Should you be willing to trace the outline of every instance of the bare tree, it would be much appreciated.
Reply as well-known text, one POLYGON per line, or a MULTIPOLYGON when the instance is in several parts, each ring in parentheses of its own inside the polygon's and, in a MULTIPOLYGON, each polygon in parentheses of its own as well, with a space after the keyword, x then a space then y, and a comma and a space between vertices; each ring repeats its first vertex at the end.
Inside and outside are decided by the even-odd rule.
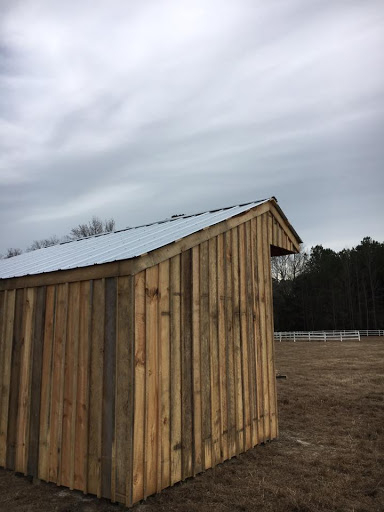
POLYGON ((22 255, 22 250, 18 248, 9 248, 8 247, 7 252, 4 257, 5 259, 20 255, 21 253, 22 255))
POLYGON ((271 261, 272 275, 273 279, 278 281, 285 280, 293 280, 304 271, 309 255, 305 252, 300 252, 300 253, 288 255, 272 257, 271 261))
POLYGON ((42 248, 44 248, 59 244, 61 241, 56 235, 52 235, 51 237, 44 239, 32 241, 34 242, 27 249, 28 252, 36 250, 42 248))
POLYGON ((80 224, 76 227, 71 230, 69 237, 73 240, 90 236, 107 232, 112 232, 115 227, 115 222, 113 218, 105 220, 104 223, 99 217, 93 216, 91 221, 88 222, 88 224, 80 224))

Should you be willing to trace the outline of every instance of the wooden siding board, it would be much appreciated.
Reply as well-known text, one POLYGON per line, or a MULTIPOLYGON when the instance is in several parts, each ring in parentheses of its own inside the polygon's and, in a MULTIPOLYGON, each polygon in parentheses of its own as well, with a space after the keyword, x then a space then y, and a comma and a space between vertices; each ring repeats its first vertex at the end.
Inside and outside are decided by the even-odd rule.
POLYGON ((87 491, 101 497, 101 465, 102 421, 103 379, 103 360, 105 320, 105 279, 93 281, 92 321, 91 319, 91 341, 89 395, 88 456, 87 481, 87 491))
POLYGON ((247 354, 249 381, 249 400, 250 410, 251 432, 251 445, 254 446, 259 443, 258 426, 257 395, 256 355, 257 343, 255 332, 256 315, 254 308, 254 294, 256 293, 254 275, 254 263, 252 257, 254 253, 251 220, 245 224, 246 259, 245 272, 247 300, 246 298, 247 320, 248 354, 247 354))
POLYGON ((251 432, 250 403, 249 398, 250 394, 249 387, 248 351, 247 307, 246 270, 247 266, 246 255, 245 224, 239 226, 239 258, 240 312, 241 361, 241 373, 243 400, 243 414, 244 436, 244 451, 252 447, 251 432))
POLYGON ((145 271, 146 277, 146 354, 146 405, 145 410, 146 424, 145 455, 146 467, 144 497, 155 493, 157 489, 157 482, 159 438, 158 425, 159 391, 158 341, 158 266, 155 266, 145 271))
POLYGON ((201 381, 202 403, 202 436, 203 444, 204 466, 205 469, 212 467, 212 462, 211 403, 210 350, 210 327, 209 304, 209 263, 208 242, 202 242, 200 249, 200 302, 201 300, 200 321, 201 351, 201 381))
POLYGON ((192 367, 193 373, 193 427, 194 443, 193 441, 194 453, 193 458, 194 464, 193 471, 194 475, 202 471, 203 467, 202 460, 202 410, 201 387, 201 349, 200 326, 200 249, 199 246, 192 248, 192 291, 193 311, 192 315, 193 329, 193 363, 192 367))
POLYGON ((209 242, 209 304, 210 326, 210 349, 211 403, 211 421, 212 443, 212 465, 218 464, 221 460, 221 441, 220 418, 220 385, 218 335, 218 293, 217 270, 217 238, 212 238, 209 242))
POLYGON ((238 233, 237 227, 232 230, 232 295, 233 317, 233 340, 234 346, 233 351, 234 363, 235 409, 236 439, 236 454, 239 455, 244 449, 243 413, 242 379, 241 356, 240 314, 239 291, 239 256, 238 233))
POLYGON ((259 303, 260 313, 260 326, 261 354, 261 370, 263 382, 263 407, 264 429, 264 441, 270 439, 270 420, 269 397, 269 381, 267 364, 268 360, 267 351, 267 336, 266 313, 266 300, 265 289, 264 266, 264 244, 263 235, 265 220, 264 216, 262 216, 257 218, 257 244, 258 266, 259 303))
POLYGON ((192 254, 190 250, 181 254, 181 298, 182 296, 181 311, 182 339, 181 349, 182 347, 182 369, 181 373, 182 407, 182 479, 192 476, 193 470, 193 413, 192 390, 192 254))
POLYGON ((225 290, 226 302, 225 306, 226 328, 226 364, 227 386, 227 403, 228 425, 228 457, 230 458, 236 455, 236 417, 235 392, 234 353, 233 326, 233 306, 232 283, 232 234, 230 231, 224 234, 225 256, 225 290))
POLYGON ((132 418, 129 411, 133 409, 132 397, 130 393, 132 386, 132 372, 131 368, 132 348, 133 339, 130 330, 131 317, 130 310, 132 306, 131 285, 132 277, 119 277, 117 285, 117 319, 116 356, 115 419, 114 452, 116 456, 116 462, 113 476, 115 492, 115 498, 121 496, 125 501, 126 493, 126 485, 127 475, 132 473, 132 469, 130 464, 131 460, 129 452, 130 448, 130 439, 133 434, 132 429, 132 418))
POLYGON ((161 488, 169 487, 171 481, 170 476, 170 400, 171 391, 170 378, 171 373, 170 364, 170 292, 169 285, 170 275, 169 260, 159 264, 159 341, 161 357, 161 406, 160 410, 161 414, 161 447, 160 451, 161 459, 161 488))
POLYGON ((52 374, 53 366, 53 350, 56 310, 56 285, 51 285, 46 287, 46 310, 44 328, 43 355, 42 368, 42 375, 40 409, 39 457, 38 477, 43 480, 49 481, 49 462, 50 440, 51 401, 52 374))
POLYGON ((145 418, 144 414, 145 408, 145 379, 146 357, 146 344, 145 327, 146 323, 145 316, 145 272, 143 271, 135 276, 135 373, 134 398, 134 433, 133 456, 133 478, 132 501, 134 503, 144 498, 144 430, 145 418))
POLYGON ((14 365, 13 353, 14 328, 14 324, 16 301, 16 291, 12 290, 4 293, 4 316, 2 354, 3 360, 2 371, 0 377, 1 405, 0 426, 0 466, 6 467, 7 445, 7 436, 10 400, 12 376, 12 369, 14 365))
POLYGON ((17 440, 17 419, 19 403, 21 360, 21 355, 23 340, 23 317, 24 295, 24 290, 20 289, 16 291, 16 298, 14 320, 13 338, 12 345, 12 359, 9 402, 6 442, 6 467, 13 470, 15 469, 16 446, 17 440))
POLYGON ((105 321, 104 344, 103 383, 102 408, 102 437, 101 460, 101 495, 114 501, 114 497, 111 492, 112 488, 112 450, 114 431, 115 409, 115 370, 116 348, 116 313, 117 291, 117 278, 109 278, 105 280, 105 321))
POLYGON ((51 402, 50 444, 49 457, 49 480, 53 482, 59 483, 61 459, 62 428, 63 410, 64 386, 64 371, 66 344, 67 328, 68 292, 68 284, 62 284, 58 286, 56 298, 56 317, 54 334, 53 357, 53 370, 52 379, 51 402))
POLYGON ((61 485, 73 488, 73 481, 71 471, 74 444, 73 419, 75 415, 76 393, 75 386, 77 386, 77 367, 78 347, 79 327, 80 283, 69 283, 68 300, 67 333, 67 339, 65 351, 64 376, 63 407, 62 432, 61 459, 59 481, 61 485))
MULTIPOLYGON (((273 301, 272 282, 271 271, 270 250, 273 234, 273 219, 272 215, 269 211, 266 215, 266 224, 263 233, 265 246, 264 247, 264 272, 266 295, 266 319, 267 327, 268 367, 269 383, 270 405, 271 439, 277 438, 277 409, 276 386, 274 354, 274 335, 273 312, 273 301)), ((288 245, 286 239, 286 247, 288 245)))
POLYGON ((90 371, 91 333, 92 287, 92 282, 88 281, 80 282, 79 328, 78 366, 77 373, 77 389, 75 417, 76 421, 74 447, 73 487, 82 491, 87 492, 87 473, 88 451, 88 434, 90 371))
POLYGON ((171 307, 171 387, 172 391, 171 396, 171 485, 182 479, 182 469, 181 450, 182 446, 181 431, 181 334, 181 316, 180 261, 180 256, 178 255, 171 259, 170 264, 170 285, 171 307))
POLYGON ((44 334, 46 299, 46 287, 39 287, 36 292, 36 303, 33 333, 33 354, 31 391, 29 437, 29 445, 27 469, 27 474, 37 476, 38 472, 39 442, 40 420, 40 410, 42 390, 41 388, 42 380, 43 352, 44 334))
POLYGON ((253 307, 254 321, 255 351, 256 390, 257 418, 258 442, 264 442, 264 404, 263 383, 262 360, 262 336, 260 316, 260 296, 259 275, 260 271, 259 267, 258 248, 258 239, 259 241, 257 219, 253 219, 251 222, 251 232, 252 270, 253 307))
POLYGON ((228 459, 228 424, 227 401, 227 383, 226 360, 226 320, 225 313, 226 307, 225 284, 225 269, 224 238, 222 234, 217 237, 217 282, 218 304, 218 346, 219 368, 220 388, 219 392, 220 400, 220 425, 221 447, 221 461, 228 459))

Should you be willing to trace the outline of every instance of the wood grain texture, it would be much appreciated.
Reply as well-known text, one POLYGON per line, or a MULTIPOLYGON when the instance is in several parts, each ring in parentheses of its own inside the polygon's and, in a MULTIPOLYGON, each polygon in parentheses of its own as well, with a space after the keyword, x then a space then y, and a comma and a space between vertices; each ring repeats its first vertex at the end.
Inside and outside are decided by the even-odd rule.
POLYGON ((52 384, 53 356, 53 351, 56 309, 56 285, 46 287, 46 305, 44 329, 43 351, 42 370, 41 394, 40 407, 40 424, 39 447, 38 477, 43 480, 49 481, 49 463, 50 441, 51 394, 52 384))
POLYGON ((200 248, 200 325, 201 351, 201 384, 202 406, 202 431, 203 453, 203 468, 207 469, 212 467, 212 437, 211 432, 212 428, 211 413, 211 387, 210 364, 211 360, 210 351, 210 325, 209 302, 209 263, 208 242, 203 242, 200 248))
POLYGON ((224 238, 223 234, 217 237, 217 283, 218 305, 218 347, 219 369, 220 387, 219 391, 220 405, 220 425, 221 447, 221 461, 228 459, 228 419, 227 396, 227 379, 226 356, 226 319, 225 315, 226 309, 225 280, 225 261, 224 238))
POLYGON ((200 251, 198 246, 192 249, 192 300, 193 304, 192 317, 193 355, 192 357, 193 361, 192 365, 193 377, 193 447, 194 451, 193 458, 193 471, 194 475, 202 471, 203 467, 202 446, 202 408, 201 385, 201 348, 200 325, 200 251))
POLYGON ((7 432, 9 413, 9 409, 11 386, 11 370, 14 366, 13 351, 13 339, 16 298, 16 290, 4 292, 4 316, 2 332, 2 356, 0 381, 1 399, 0 432, 0 466, 6 467, 7 443, 7 432))
POLYGON ((77 375, 77 390, 75 420, 76 418, 74 449, 73 487, 82 491, 87 492, 88 435, 89 425, 90 368, 91 340, 92 299, 93 283, 89 281, 80 282, 79 330, 78 364, 77 375))
POLYGON ((134 399, 134 433, 133 456, 133 479, 132 500, 134 503, 144 498, 144 437, 146 397, 145 385, 146 351, 146 336, 145 332, 146 326, 145 311, 145 270, 135 276, 135 376, 134 399))
POLYGON ((117 278, 109 278, 105 280, 105 320, 104 343, 103 382, 102 407, 102 436, 101 459, 101 496, 115 500, 114 491, 112 488, 112 470, 113 466, 112 453, 114 430, 115 408, 115 387, 116 333, 116 313, 117 291, 117 278))
POLYGON ((89 395, 89 421, 88 444, 87 485, 87 491, 101 497, 101 455, 102 433, 102 411, 103 389, 103 371, 104 361, 103 357, 104 345, 105 315, 105 281, 102 279, 93 281, 93 295, 91 329, 91 339, 89 395))
POLYGON ((209 312, 210 330, 209 334, 210 342, 210 376, 211 398, 211 421, 212 443, 212 465, 218 464, 221 460, 220 400, 220 372, 219 359, 218 336, 218 291, 217 268, 217 238, 212 238, 209 242, 209 312))
POLYGON ((159 442, 159 426, 158 421, 159 405, 159 371, 158 362, 159 358, 158 329, 158 265, 145 271, 145 277, 146 281, 145 286, 146 328, 146 381, 145 434, 145 464, 144 497, 155 493, 157 489, 158 456, 159 442))
POLYGON ((171 311, 171 414, 171 485, 182 479, 182 466, 181 451, 182 447, 181 432, 181 335, 181 291, 180 286, 181 282, 180 275, 180 255, 173 257, 170 261, 170 289, 171 311))
POLYGON ((32 371, 29 426, 28 453, 28 460, 26 473, 29 475, 38 475, 39 446, 40 414, 42 391, 42 377, 43 355, 44 330, 46 306, 46 287, 39 287, 36 291, 35 311, 33 333, 33 350, 32 371))
POLYGON ((159 323, 159 349, 161 353, 161 406, 160 410, 161 416, 160 426, 161 430, 161 445, 160 449, 161 467, 161 488, 169 487, 171 480, 170 433, 170 420, 171 388, 170 343, 170 269, 169 260, 159 264, 159 313, 158 317, 159 323))
POLYGON ((23 340, 23 333, 25 290, 20 289, 16 291, 16 297, 12 346, 12 359, 9 402, 7 432, 5 441, 6 445, 6 467, 15 470, 17 435, 17 420, 19 405, 20 382, 23 340))
POLYGON ((182 403, 182 423, 181 427, 182 437, 182 479, 192 476, 193 472, 193 400, 192 385, 193 381, 192 364, 192 282, 192 252, 189 250, 181 254, 181 298, 182 296, 181 309, 182 341, 181 346, 182 353, 181 356, 182 365, 181 378, 182 403))

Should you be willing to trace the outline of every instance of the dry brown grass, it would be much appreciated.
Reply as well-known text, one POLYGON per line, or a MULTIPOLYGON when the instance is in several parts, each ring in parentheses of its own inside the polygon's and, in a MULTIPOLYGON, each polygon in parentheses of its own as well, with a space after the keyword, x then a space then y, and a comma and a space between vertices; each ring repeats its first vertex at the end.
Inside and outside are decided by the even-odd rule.
MULTIPOLYGON (((317 342, 278 343, 276 347, 277 370, 287 375, 287 380, 278 380, 280 427, 280 441, 260 446, 201 475, 168 489, 133 508, 134 512, 166 511, 170 512, 193 511, 298 511, 384 511, 384 339, 365 339, 361 342, 317 342)), ((122 510, 119 506, 49 484, 31 485, 29 480, 0 469, 0 510, 10 512, 52 512, 106 512, 122 510)))

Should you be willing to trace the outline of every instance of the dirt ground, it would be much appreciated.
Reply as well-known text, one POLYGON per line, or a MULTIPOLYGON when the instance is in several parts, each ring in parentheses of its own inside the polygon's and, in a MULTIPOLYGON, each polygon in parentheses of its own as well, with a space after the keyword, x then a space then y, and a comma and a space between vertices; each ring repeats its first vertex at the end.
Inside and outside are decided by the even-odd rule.
MULTIPOLYGON (((277 379, 280 422, 280 440, 256 448, 205 473, 162 492, 133 507, 133 512, 165 511, 169 512, 232 511, 369 511, 384 511, 384 338, 364 339, 360 342, 285 342, 276 344, 277 371, 287 376, 287 380, 277 379)), ((124 509, 120 506, 50 484, 33 485, 29 479, 0 468, 0 511, 13 512, 117 512, 124 509)))

